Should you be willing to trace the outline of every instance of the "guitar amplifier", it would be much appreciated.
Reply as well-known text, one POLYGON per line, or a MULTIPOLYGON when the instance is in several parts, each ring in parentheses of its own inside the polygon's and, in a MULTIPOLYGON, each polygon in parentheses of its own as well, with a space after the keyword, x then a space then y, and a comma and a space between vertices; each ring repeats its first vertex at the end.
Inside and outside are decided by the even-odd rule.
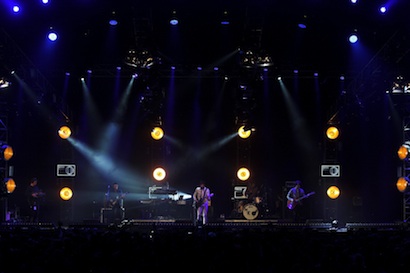
POLYGON ((105 224, 107 224, 108 223, 110 218, 112 218, 112 208, 101 208, 100 213, 100 223, 105 224))

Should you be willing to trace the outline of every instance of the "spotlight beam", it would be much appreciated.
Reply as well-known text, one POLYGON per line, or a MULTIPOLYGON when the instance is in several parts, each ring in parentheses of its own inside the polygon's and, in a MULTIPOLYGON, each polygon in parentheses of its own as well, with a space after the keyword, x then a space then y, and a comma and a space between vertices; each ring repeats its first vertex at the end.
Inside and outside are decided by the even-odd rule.
MULTIPOLYGON (((295 103, 292 99, 288 90, 282 80, 279 80, 280 87, 286 103, 288 112, 289 112, 292 122, 292 127, 295 132, 296 143, 298 143, 305 152, 307 157, 311 156, 314 152, 313 146, 314 148, 315 146, 314 142, 311 139, 311 137, 308 131, 305 121, 302 117, 295 103)), ((307 164, 312 164, 311 162, 307 162, 307 164)))
POLYGON ((120 129, 120 122, 124 115, 126 108, 127 101, 131 92, 134 80, 133 76, 127 86, 123 96, 122 97, 116 112, 115 113, 113 117, 106 127, 103 134, 102 135, 99 146, 103 152, 108 152, 109 147, 110 148, 112 144, 112 140, 113 140, 117 139, 120 129))
POLYGON ((78 141, 71 137, 67 139, 73 146, 78 151, 101 173, 107 176, 109 178, 117 180, 115 181, 121 180, 121 182, 134 185, 139 183, 139 181, 142 186, 144 179, 138 175, 127 169, 115 163, 114 160, 105 154, 91 149, 83 143, 78 141))

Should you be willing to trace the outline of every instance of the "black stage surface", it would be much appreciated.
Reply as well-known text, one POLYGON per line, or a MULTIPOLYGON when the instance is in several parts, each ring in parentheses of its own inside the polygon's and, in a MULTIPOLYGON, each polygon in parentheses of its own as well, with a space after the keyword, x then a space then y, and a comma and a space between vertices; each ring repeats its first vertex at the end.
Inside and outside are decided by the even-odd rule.
POLYGON ((1 231, 14 230, 35 230, 80 229, 122 230, 126 231, 149 232, 153 230, 176 231, 193 231, 203 229, 209 231, 230 231, 235 230, 239 231, 246 230, 281 231, 307 231, 330 232, 367 231, 410 231, 409 226, 407 222, 373 223, 365 222, 346 223, 342 225, 336 222, 324 222, 319 219, 312 219, 302 223, 295 223, 289 220, 273 219, 256 220, 236 219, 228 219, 211 222, 205 225, 200 225, 190 220, 182 219, 164 219, 160 220, 150 219, 132 219, 128 220, 124 220, 119 223, 102 223, 98 221, 90 220, 85 220, 81 222, 64 224, 65 223, 56 223, 42 222, 38 223, 12 222, 4 222, 0 224, 1 231))

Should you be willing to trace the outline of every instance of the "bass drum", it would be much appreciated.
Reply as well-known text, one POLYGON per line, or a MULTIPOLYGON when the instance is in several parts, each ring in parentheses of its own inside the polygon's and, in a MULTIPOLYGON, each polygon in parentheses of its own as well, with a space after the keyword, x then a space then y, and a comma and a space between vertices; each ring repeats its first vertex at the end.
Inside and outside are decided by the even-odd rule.
POLYGON ((243 216, 248 220, 253 220, 257 218, 259 213, 259 211, 257 207, 253 204, 249 203, 250 204, 245 205, 243 209, 243 216))

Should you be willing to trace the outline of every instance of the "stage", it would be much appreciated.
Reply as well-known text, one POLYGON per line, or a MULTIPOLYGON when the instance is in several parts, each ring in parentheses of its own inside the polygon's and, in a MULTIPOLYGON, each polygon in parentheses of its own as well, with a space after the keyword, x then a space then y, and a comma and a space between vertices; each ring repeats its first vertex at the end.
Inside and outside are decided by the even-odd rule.
POLYGON ((0 226, 0 231, 15 230, 44 230, 67 229, 97 229, 118 230, 142 232, 151 232, 152 230, 187 231, 193 231, 203 229, 210 231, 239 231, 243 230, 280 231, 307 231, 330 232, 367 231, 409 231, 408 223, 403 222, 379 223, 347 223, 341 226, 336 222, 324 222, 319 219, 312 219, 302 223, 294 223, 288 220, 274 219, 257 220, 235 219, 227 219, 210 222, 205 225, 198 224, 188 219, 161 219, 157 220, 153 219, 127 219, 115 224, 113 223, 100 223, 99 221, 85 220, 81 222, 73 223, 58 223, 42 222, 38 223, 12 222, 3 222, 0 226))

